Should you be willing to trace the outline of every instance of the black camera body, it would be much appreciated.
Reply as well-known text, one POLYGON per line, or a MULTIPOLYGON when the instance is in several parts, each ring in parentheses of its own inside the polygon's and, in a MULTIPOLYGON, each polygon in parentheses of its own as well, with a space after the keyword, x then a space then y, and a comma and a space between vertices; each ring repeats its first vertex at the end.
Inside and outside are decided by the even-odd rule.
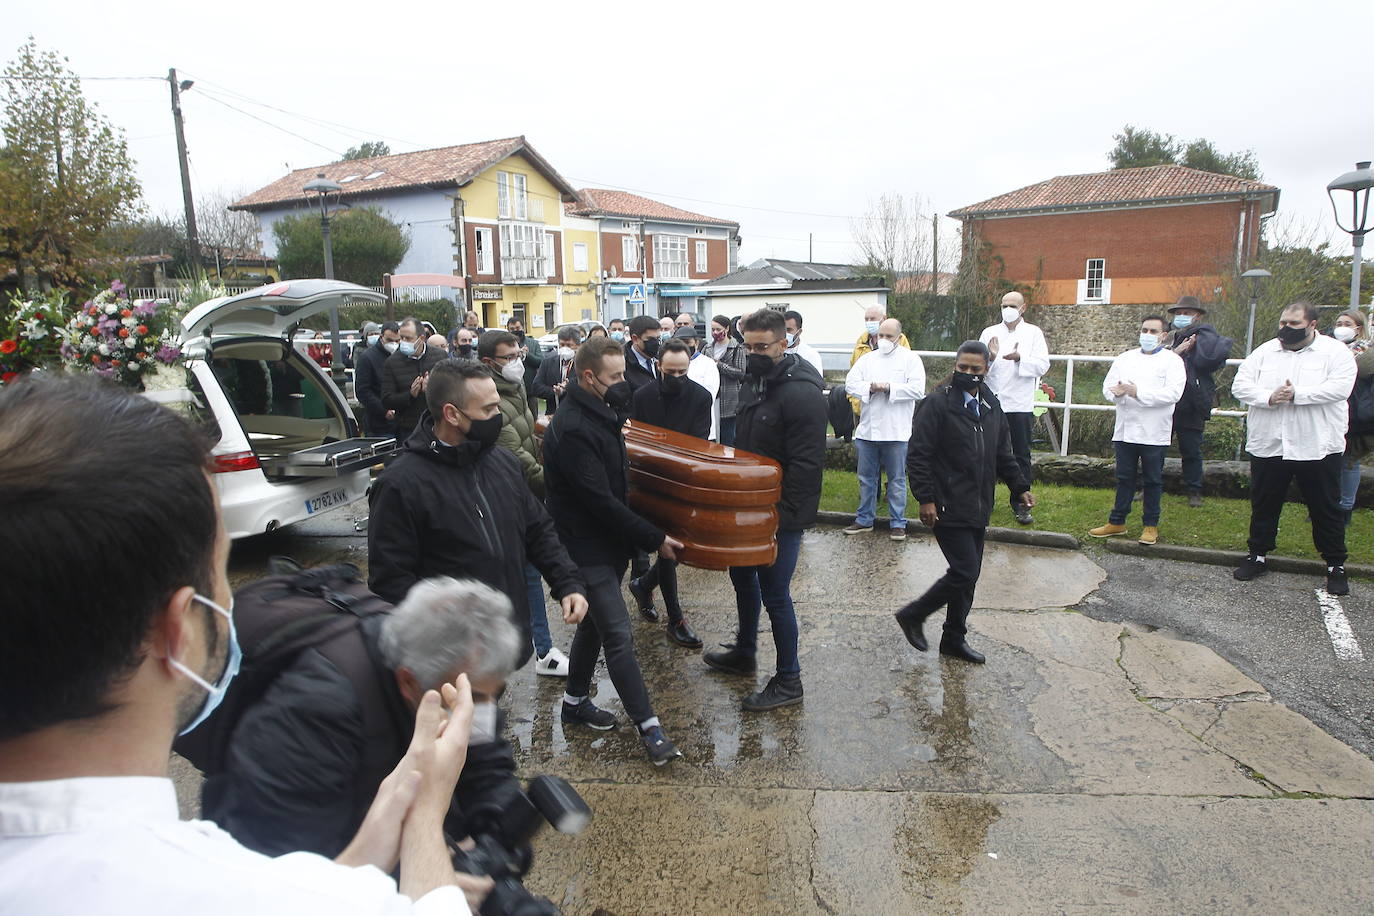
POLYGON ((542 774, 530 782, 526 792, 516 795, 506 807, 491 819, 492 830, 472 836, 474 848, 467 850, 451 848, 451 856, 455 870, 469 874, 493 878, 494 885, 480 908, 480 916, 557 916, 559 910, 548 899, 537 897, 524 888, 521 880, 532 865, 532 853, 529 842, 543 824, 548 823, 561 833, 579 834, 591 818, 591 809, 566 780, 542 774))

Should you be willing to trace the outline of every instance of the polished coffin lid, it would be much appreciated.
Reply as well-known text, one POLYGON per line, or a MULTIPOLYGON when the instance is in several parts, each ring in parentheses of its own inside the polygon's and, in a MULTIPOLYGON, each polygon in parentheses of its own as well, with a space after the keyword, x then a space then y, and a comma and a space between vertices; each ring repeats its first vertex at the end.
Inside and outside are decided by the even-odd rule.
MULTIPOLYGON (((770 565, 776 558, 777 504, 781 497, 781 467, 769 458, 632 420, 625 428, 625 441, 630 467, 630 505, 636 512, 685 544, 679 562, 705 569, 722 570, 734 566, 770 565)), ((549 418, 539 418, 536 431, 541 441, 549 418)))

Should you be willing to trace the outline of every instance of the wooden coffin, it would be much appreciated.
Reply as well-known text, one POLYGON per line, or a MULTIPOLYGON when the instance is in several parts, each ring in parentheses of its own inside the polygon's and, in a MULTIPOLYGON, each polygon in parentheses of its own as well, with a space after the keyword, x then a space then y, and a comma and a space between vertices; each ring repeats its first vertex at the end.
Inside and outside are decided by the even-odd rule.
MULTIPOLYGON (((624 429, 630 468, 630 507, 685 545, 678 560, 690 566, 721 571, 732 566, 769 565, 776 559, 777 504, 781 496, 781 467, 771 459, 633 420, 624 429)), ((541 441, 549 418, 539 418, 536 432, 541 441)))

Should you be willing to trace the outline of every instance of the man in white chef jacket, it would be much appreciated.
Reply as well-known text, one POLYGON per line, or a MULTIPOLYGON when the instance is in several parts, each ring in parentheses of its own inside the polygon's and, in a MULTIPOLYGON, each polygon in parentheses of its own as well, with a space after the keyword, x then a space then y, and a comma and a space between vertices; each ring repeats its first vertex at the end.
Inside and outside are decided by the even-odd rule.
POLYGON ((846 393, 860 402, 860 416, 854 439, 858 461, 860 502, 854 523, 844 529, 846 535, 872 531, 876 515, 877 494, 881 475, 886 475, 891 540, 902 541, 906 536, 905 510, 907 501, 906 456, 916 403, 925 396, 926 384, 924 368, 919 356, 899 342, 904 338, 898 319, 886 319, 880 323, 876 349, 863 355, 851 368, 846 379, 846 393))
POLYGON ((1307 302, 1291 304, 1281 315, 1277 337, 1260 345, 1239 365, 1231 393, 1248 407, 1246 451, 1251 455, 1251 517, 1247 556, 1233 573, 1236 580, 1247 581, 1267 572, 1266 554, 1275 547, 1280 512, 1291 481, 1296 482, 1310 515, 1314 545, 1327 564, 1327 593, 1334 595, 1348 595, 1344 518, 1339 506, 1339 480, 1348 422, 1348 400, 1356 379, 1356 364, 1346 344, 1317 332, 1317 309, 1307 302))
MULTIPOLYGON (((997 397, 1008 423, 1014 454, 1028 485, 1032 480, 1031 445, 1034 397, 1041 378, 1050 368, 1049 352, 1042 329, 1024 320, 1026 303, 1021 293, 1012 290, 1002 297, 1001 322, 985 329, 978 339, 989 347, 992 358, 985 384, 997 397)), ((1026 525, 1034 523, 1030 509, 1013 497, 1010 503, 1017 521, 1026 525)))
POLYGON ((1139 346, 1123 353, 1114 360, 1103 383, 1103 397, 1116 405, 1113 441, 1116 460, 1116 499, 1107 524, 1089 530, 1093 537, 1107 537, 1124 534, 1135 491, 1138 467, 1143 480, 1143 529, 1138 542, 1147 545, 1156 544, 1161 510, 1164 458, 1171 439, 1174 408, 1183 394, 1186 383, 1186 368, 1180 356, 1163 347, 1166 323, 1162 316, 1149 316, 1142 320, 1138 338, 1139 346))

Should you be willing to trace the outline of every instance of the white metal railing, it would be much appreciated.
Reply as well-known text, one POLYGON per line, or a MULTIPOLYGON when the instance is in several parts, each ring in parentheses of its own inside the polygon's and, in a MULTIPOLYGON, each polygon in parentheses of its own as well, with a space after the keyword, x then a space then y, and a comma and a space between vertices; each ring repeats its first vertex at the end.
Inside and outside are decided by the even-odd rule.
MULTIPOLYGON (((1116 412, 1116 406, 1112 404, 1088 403, 1078 403, 1073 400, 1074 368, 1077 363, 1111 363, 1117 357, 1067 354, 1059 355, 1052 354, 1049 358, 1052 364, 1059 362, 1065 363, 1065 381, 1060 401, 1037 401, 1035 406, 1062 411, 1059 454, 1065 456, 1069 454, 1071 419, 1073 411, 1116 412)), ((847 368, 853 347, 834 345, 822 345, 816 347, 828 369, 847 368), (843 357, 843 367, 839 363, 837 357, 843 357)), ((915 350, 916 354, 923 358, 943 358, 954 359, 958 353, 954 351, 915 350)), ((1243 410, 1213 408, 1210 416, 1244 418, 1248 413, 1243 410)), ((1242 359, 1228 359, 1225 364, 1230 368, 1241 365, 1242 359)))

